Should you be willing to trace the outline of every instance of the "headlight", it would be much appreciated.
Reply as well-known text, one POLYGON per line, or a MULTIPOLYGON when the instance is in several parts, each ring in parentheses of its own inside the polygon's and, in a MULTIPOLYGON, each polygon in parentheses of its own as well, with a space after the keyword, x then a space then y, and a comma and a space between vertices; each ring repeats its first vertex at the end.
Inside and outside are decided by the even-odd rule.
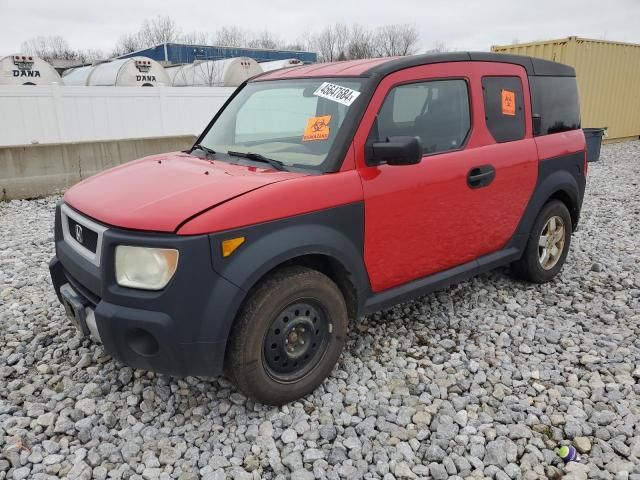
POLYGON ((149 290, 159 290, 165 287, 176 271, 178 260, 178 251, 174 249, 151 248, 120 245, 116 247, 115 260, 115 267, 116 281, 120 286, 149 290))

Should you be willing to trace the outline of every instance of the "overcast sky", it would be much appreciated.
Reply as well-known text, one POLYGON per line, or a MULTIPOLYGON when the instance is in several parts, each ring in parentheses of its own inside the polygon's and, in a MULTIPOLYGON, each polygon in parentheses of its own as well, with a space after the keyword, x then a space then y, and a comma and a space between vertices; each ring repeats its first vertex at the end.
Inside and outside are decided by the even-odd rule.
POLYGON ((23 40, 36 35, 62 35, 73 48, 99 48, 109 51, 123 33, 138 31, 143 19, 160 15, 172 16, 184 32, 196 30, 212 33, 221 26, 234 24, 257 32, 267 28, 284 40, 296 41, 332 22, 358 23, 371 27, 392 23, 415 23, 421 34, 421 50, 430 49, 436 40, 455 50, 488 50, 491 45, 575 36, 640 43, 640 0, 362 0, 358 1, 342 0, 291 1, 287 0, 234 0, 230 1, 176 0, 105 0, 98 2, 87 0, 0 0, 0 54, 17 53, 23 40))

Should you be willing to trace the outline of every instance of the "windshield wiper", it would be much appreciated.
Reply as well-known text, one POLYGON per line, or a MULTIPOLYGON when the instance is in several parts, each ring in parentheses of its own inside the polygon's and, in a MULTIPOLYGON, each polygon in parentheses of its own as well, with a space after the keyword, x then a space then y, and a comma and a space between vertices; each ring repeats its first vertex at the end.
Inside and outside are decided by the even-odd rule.
POLYGON ((267 157, 257 153, 251 152, 244 152, 228 151, 227 154, 233 156, 244 158, 265 163, 267 163, 275 169, 281 171, 286 171, 285 165, 281 161, 267 157))
POLYGON ((208 157, 210 155, 214 155, 217 153, 212 149, 207 147, 201 144, 197 144, 192 147, 191 151, 196 150, 200 150, 206 153, 208 157))

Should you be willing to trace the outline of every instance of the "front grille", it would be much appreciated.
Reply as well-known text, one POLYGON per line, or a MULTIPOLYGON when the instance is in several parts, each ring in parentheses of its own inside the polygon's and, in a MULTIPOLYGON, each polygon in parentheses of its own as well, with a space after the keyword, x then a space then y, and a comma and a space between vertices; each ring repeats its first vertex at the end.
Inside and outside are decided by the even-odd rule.
POLYGON ((102 250, 102 240, 107 227, 88 218, 63 203, 60 207, 60 216, 62 231, 64 242, 80 256, 86 259, 97 267, 100 267, 100 261, 102 250))
POLYGON ((67 217, 69 232, 72 237, 82 246, 95 254, 97 249, 98 238, 98 234, 84 225, 82 225, 70 217, 67 217))

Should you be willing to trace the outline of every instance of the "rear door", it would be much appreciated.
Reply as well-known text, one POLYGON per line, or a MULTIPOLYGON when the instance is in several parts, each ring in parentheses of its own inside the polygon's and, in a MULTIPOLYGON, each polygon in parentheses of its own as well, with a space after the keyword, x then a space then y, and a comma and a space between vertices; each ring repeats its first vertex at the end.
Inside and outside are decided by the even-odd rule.
POLYGON ((380 84, 369 106, 354 140, 357 167, 361 175, 365 200, 365 261, 373 289, 377 292, 463 264, 503 248, 512 236, 535 185, 537 174, 537 155, 531 132, 530 105, 526 73, 522 67, 486 62, 464 62, 413 67, 387 76, 380 84), (411 166, 366 165, 365 154, 366 143, 394 135, 415 135, 421 138, 424 150, 422 162, 411 166), (510 77, 504 86, 494 80, 483 86, 484 77, 510 77), (496 110, 506 119, 507 127, 493 117, 496 110), (498 88, 498 100, 491 94, 498 88))

